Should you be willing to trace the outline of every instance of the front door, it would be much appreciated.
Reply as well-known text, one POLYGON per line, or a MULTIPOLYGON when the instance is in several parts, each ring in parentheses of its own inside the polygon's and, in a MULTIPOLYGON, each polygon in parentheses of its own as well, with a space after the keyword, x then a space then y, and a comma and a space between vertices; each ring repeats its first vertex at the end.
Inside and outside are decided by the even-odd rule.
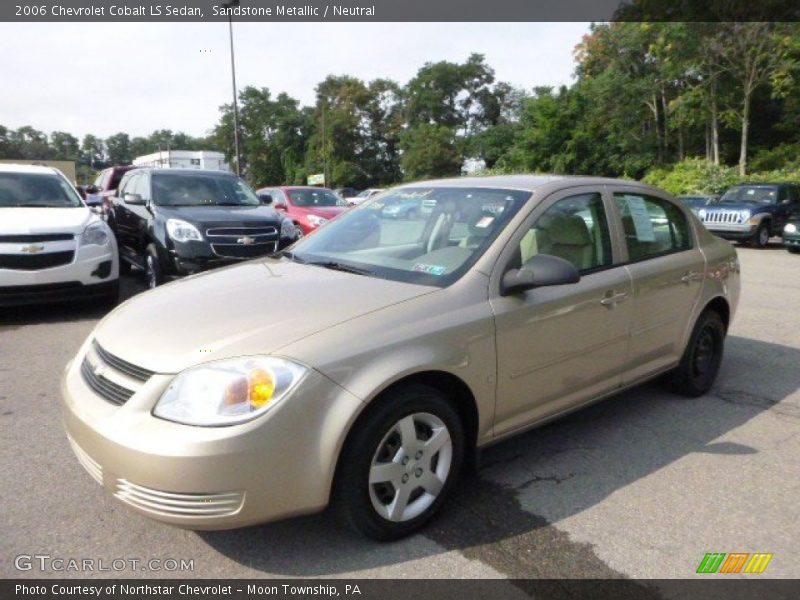
POLYGON ((555 255, 572 262, 581 274, 581 280, 575 284, 536 288, 526 292, 504 297, 495 292, 490 300, 495 315, 498 371, 495 435, 512 432, 542 418, 562 412, 590 399, 619 387, 628 348, 632 287, 630 275, 624 266, 617 266, 617 256, 607 202, 599 187, 582 187, 560 192, 547 199, 534 210, 526 223, 514 236, 498 262, 502 272, 525 262, 537 253, 555 255))

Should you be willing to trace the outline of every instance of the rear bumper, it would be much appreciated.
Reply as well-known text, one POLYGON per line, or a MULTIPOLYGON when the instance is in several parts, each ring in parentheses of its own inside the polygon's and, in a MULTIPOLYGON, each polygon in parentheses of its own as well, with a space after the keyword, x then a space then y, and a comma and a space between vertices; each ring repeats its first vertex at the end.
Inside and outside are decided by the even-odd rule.
POLYGON ((108 297, 117 293, 119 282, 116 278, 115 280, 96 284, 87 285, 77 281, 34 285, 0 287, 0 306, 6 307, 83 300, 99 299, 108 297))

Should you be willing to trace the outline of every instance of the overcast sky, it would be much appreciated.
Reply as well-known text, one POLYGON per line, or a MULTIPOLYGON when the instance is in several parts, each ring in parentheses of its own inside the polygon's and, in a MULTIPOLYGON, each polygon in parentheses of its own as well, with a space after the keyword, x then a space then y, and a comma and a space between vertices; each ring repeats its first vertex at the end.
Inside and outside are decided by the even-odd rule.
MULTIPOLYGON (((0 32, 0 124, 14 129, 27 124, 47 133, 59 129, 80 136, 91 132, 104 138, 119 131, 141 136, 162 128, 203 136, 218 121, 218 107, 232 98, 227 23, 96 23, 62 24, 1 23, 0 32)), ((405 84, 426 61, 464 61, 471 52, 483 53, 499 79, 523 88, 570 83, 574 69, 572 50, 589 27, 584 23, 382 23, 234 23, 234 31, 238 88, 250 85, 268 88, 276 94, 283 90, 306 105, 314 102, 314 86, 329 74, 349 74, 367 81, 383 76, 405 84)))

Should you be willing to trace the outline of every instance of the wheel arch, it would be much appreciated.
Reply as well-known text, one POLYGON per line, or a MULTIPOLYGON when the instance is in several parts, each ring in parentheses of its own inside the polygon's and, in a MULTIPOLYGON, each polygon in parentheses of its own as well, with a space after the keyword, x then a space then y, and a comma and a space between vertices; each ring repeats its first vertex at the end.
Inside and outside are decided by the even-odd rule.
POLYGON ((700 313, 701 314, 709 310, 712 310, 718 313, 722 319, 726 332, 729 328, 731 316, 731 309, 728 300, 722 296, 716 296, 707 302, 700 313))

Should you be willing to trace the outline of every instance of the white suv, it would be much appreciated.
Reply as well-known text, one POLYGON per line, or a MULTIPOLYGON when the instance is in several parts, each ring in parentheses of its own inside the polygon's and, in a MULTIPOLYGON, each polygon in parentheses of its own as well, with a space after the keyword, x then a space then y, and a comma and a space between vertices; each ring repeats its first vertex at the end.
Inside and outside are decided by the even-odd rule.
POLYGON ((60 171, 49 167, 8 164, 0 164, 0 306, 19 305, 61 300, 92 299, 112 303, 117 301, 119 290, 119 266, 116 242, 109 227, 84 204, 74 187, 60 171))

